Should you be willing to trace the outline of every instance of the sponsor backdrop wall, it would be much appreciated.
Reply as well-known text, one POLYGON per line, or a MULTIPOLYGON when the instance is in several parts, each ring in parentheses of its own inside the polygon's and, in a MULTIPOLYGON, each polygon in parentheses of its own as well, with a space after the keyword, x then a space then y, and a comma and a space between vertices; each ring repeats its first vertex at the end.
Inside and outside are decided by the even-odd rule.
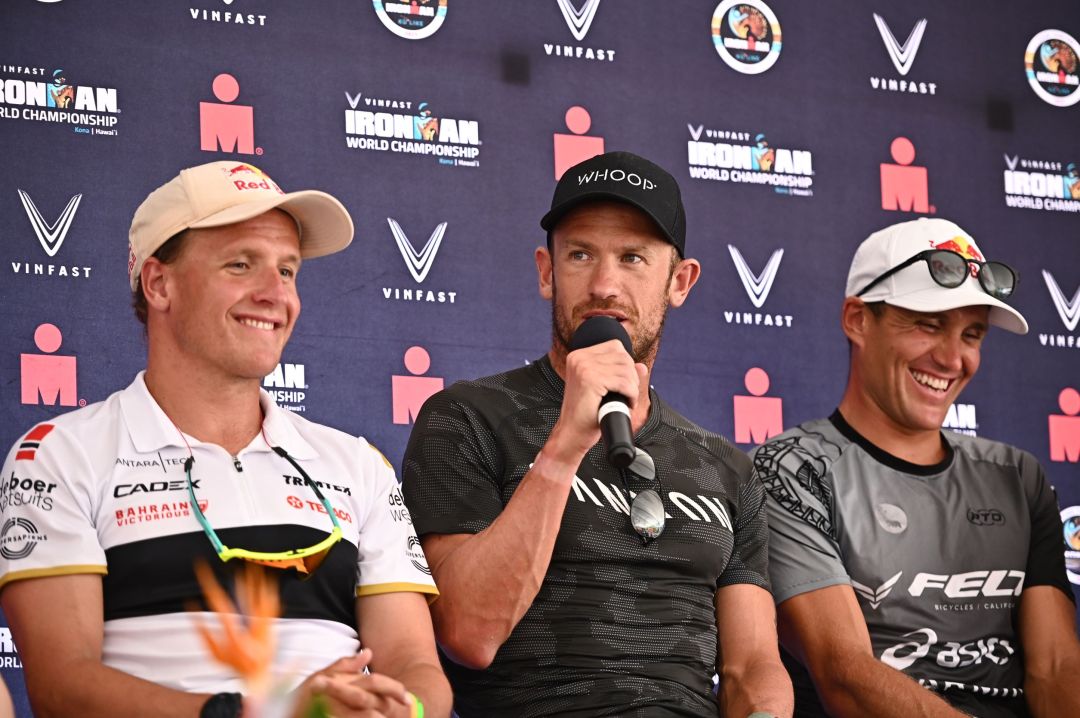
MULTIPOLYGON (((305 309, 279 369, 264 382, 281 404, 309 418, 365 435, 398 464, 416 411, 426 397, 448 383, 501 370, 539 358, 549 344, 549 307, 538 297, 532 256, 557 173, 602 150, 631 149, 667 167, 681 183, 688 216, 688 251, 705 269, 687 305, 670 316, 653 383, 678 410, 748 448, 783 429, 833 410, 844 387, 847 348, 837 322, 848 262, 857 243, 883 225, 922 216, 950 217, 974 234, 988 256, 1015 264, 1022 277, 1015 303, 1031 322, 1029 336, 991 332, 980 372, 945 422, 953 429, 1015 443, 1038 455, 1057 489, 1066 523, 1063 546, 1080 552, 1080 296, 1079 67, 1080 5, 1065 3, 1018 14, 1015 3, 904 3, 534 0, 523 4, 420 0, 409 6, 374 0, 53 0, 9 0, 1 11, 0 313, 4 326, 0 363, 0 444, 10 446, 38 421, 98 400, 127 384, 145 361, 143 333, 128 307, 126 236, 132 212, 147 193, 184 167, 214 160, 236 162, 237 177, 258 181, 242 164, 255 163, 285 188, 323 188, 342 199, 358 225, 355 242, 345 253, 306 264, 299 280, 305 309)), ((0 628, 2 671, 27 714, 18 654, 6 628, 0 628)), ((0 502, 15 500, 7 476, 0 502)))

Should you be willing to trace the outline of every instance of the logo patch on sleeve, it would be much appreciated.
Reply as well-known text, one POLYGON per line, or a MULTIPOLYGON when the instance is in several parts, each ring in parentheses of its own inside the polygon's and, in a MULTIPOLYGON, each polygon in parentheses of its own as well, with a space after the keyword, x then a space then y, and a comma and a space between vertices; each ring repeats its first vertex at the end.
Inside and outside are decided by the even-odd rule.
POLYGON ((15 459, 20 460, 33 461, 36 455, 36 451, 39 446, 41 441, 54 429, 54 425, 50 424, 39 424, 32 429, 24 438, 18 449, 15 459))

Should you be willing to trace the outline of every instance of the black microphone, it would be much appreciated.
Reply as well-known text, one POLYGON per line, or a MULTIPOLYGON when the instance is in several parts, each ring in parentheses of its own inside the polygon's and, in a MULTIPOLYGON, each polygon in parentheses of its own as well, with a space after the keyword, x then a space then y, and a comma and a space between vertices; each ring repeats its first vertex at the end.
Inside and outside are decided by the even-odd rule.
MULTIPOLYGON (((598 418, 608 461, 614 466, 621 469, 629 466, 635 457, 628 398, 618 393, 609 391, 602 399, 599 407, 598 418)), ((619 321, 609 316, 593 316, 585 320, 574 333, 569 346, 571 351, 589 347, 615 339, 620 341, 628 354, 632 354, 632 345, 629 335, 619 321)))

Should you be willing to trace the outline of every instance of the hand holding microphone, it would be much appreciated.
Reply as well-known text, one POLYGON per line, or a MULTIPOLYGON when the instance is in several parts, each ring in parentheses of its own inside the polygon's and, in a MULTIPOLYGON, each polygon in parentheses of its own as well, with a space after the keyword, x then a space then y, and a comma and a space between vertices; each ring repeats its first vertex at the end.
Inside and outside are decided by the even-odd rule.
MULTIPOLYGON (((626 395, 613 391, 608 391, 601 400, 598 413, 598 419, 608 461, 617 468, 625 468, 633 461, 635 454, 630 416, 630 401, 626 395)), ((585 320, 574 333, 569 346, 571 352, 605 343, 615 339, 620 341, 628 356, 632 354, 632 345, 628 334, 621 324, 614 318, 607 316, 594 316, 585 320)))

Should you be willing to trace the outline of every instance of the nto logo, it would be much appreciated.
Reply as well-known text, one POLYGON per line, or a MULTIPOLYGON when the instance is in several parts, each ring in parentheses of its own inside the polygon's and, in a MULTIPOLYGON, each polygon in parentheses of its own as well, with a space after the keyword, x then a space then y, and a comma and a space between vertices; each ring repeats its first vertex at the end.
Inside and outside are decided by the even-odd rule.
MULTIPOLYGON (((954 669, 980 664, 986 661, 999 665, 1007 664, 1016 651, 1007 639, 990 636, 966 643, 947 642, 936 651, 935 662, 943 668, 954 669)), ((886 649, 879 658, 883 663, 902 671, 912 666, 915 662, 928 656, 931 650, 939 641, 937 633, 931 628, 921 628, 901 636, 912 639, 886 649)), ((1001 688, 993 688, 995 695, 1018 696, 1019 689, 1001 688)))
POLYGON ((1005 154, 1004 186, 1007 207, 1075 213, 1080 211, 1080 168, 1076 163, 1070 162, 1063 166, 1061 162, 1030 160, 1005 154))
MULTIPOLYGON (((444 221, 436 226, 421 249, 417 251, 399 223, 393 218, 388 217, 387 220, 397 247, 411 275, 418 285, 425 281, 430 271, 445 234, 448 223, 444 221)), ((453 291, 415 288, 382 287, 384 299, 455 304, 457 292, 453 291)))
POLYGON ((29 354, 25 353, 20 355, 21 372, 21 403, 34 405, 38 404, 68 406, 85 406, 86 401, 77 399, 77 358, 72 355, 59 355, 53 354, 60 348, 62 341, 62 334, 57 326, 45 322, 36 328, 33 341, 42 354, 29 354))
POLYGON ((889 57, 902 79, 872 76, 870 80, 872 89, 913 94, 936 94, 936 83, 919 82, 909 81, 905 79, 912 67, 927 25, 927 21, 924 17, 917 21, 903 44, 899 42, 883 17, 874 12, 873 17, 889 57))
POLYGON ((968 508, 967 513, 967 518, 970 523, 977 526, 991 526, 1004 525, 1006 521, 1005 515, 999 509, 978 509, 968 508))
MULTIPOLYGON (((750 301, 756 309, 761 309, 770 293, 784 253, 783 249, 774 250, 759 275, 754 273, 738 248, 729 244, 728 249, 740 280, 750 301)), ((728 324, 738 324, 775 327, 792 327, 793 315, 759 312, 750 312, 738 310, 723 310, 723 316, 728 324)))
MULTIPOLYGON (((57 69, 52 72, 48 82, 13 78, 0 78, 0 118, 18 119, 71 124, 76 134, 116 136, 118 132, 113 128, 119 120, 114 115, 119 114, 116 88, 69 85, 64 69, 57 69)), ((44 68, 13 65, 0 65, 0 72, 42 77, 47 76, 44 68)))
POLYGON ((1080 44, 1070 35, 1059 30, 1050 29, 1037 33, 1029 43, 1024 55, 1025 69, 1029 83, 1037 96, 1052 105, 1060 107, 1072 106, 1080 100, 1080 76, 1078 76, 1078 55, 1080 44))
MULTIPOLYGON (((49 223, 27 191, 19 189, 18 195, 40 245, 48 257, 52 258, 58 253, 71 227, 82 198, 81 193, 71 196, 65 207, 53 221, 49 223)), ((93 267, 24 261, 11 262, 12 273, 62 278, 88 278, 93 267)))
POLYGON ((892 589, 899 580, 903 572, 901 571, 888 579, 875 589, 867 586, 852 579, 852 585, 856 593, 867 601, 872 609, 876 610, 884 599, 888 596, 892 589))
POLYGON ((972 404, 966 404, 952 403, 949 408, 942 427, 953 431, 959 433, 971 436, 977 436, 978 423, 976 416, 976 407, 972 404))
POLYGON ((346 91, 345 95, 351 109, 345 110, 346 146, 355 149, 435 156, 439 164, 453 166, 477 167, 480 141, 478 121, 436 117, 427 102, 419 102, 413 110, 414 102, 406 100, 392 100, 364 97, 361 92, 353 96, 346 91), (411 110, 410 114, 385 110, 411 110), (367 110, 357 109, 362 101, 367 110))
POLYGON ((708 129, 701 125, 695 126, 687 124, 690 137, 687 144, 689 173, 692 178, 746 184, 772 186, 775 193, 794 196, 812 196, 813 173, 811 151, 773 147, 764 133, 756 133, 752 143, 734 143, 729 141, 749 138, 751 134, 708 129))
POLYGON ((6 520, 0 532, 0 555, 9 560, 19 560, 29 556, 37 544, 47 540, 47 536, 38 532, 37 528, 30 520, 23 517, 13 517, 6 520))
POLYGON ((411 0, 411 2, 388 2, 384 0, 373 0, 375 12, 384 26, 398 36, 410 40, 417 40, 427 38, 439 30, 445 20, 448 0, 411 0))
POLYGON ((240 88, 237 79, 228 73, 221 73, 215 77, 211 86, 215 98, 221 102, 200 102, 200 148, 204 151, 263 155, 263 148, 254 146, 254 122, 252 106, 230 104, 239 97, 240 88))
POLYGON ((1063 527, 1063 532, 1066 570, 1070 582, 1076 585, 1080 585, 1080 506, 1071 506, 1061 510, 1061 519, 1063 527))
POLYGON ((262 384, 278 406, 292 412, 303 413, 306 409, 304 402, 308 385, 305 379, 305 365, 293 363, 279 363, 273 372, 265 377, 262 384))
MULTIPOLYGON (((589 31, 601 0, 585 0, 580 9, 575 5, 575 0, 557 0, 558 6, 571 33, 578 42, 582 42, 589 31)), ((549 56, 557 56, 575 59, 614 61, 615 50, 601 49, 568 44, 544 43, 545 53, 549 56)))
POLYGON ((711 24, 714 47, 726 65, 743 74, 757 74, 767 71, 776 63, 782 47, 780 23, 770 7, 759 0, 744 3, 737 0, 723 0, 714 11, 711 24))
MULTIPOLYGON (((1059 284, 1051 273, 1044 269, 1042 275, 1054 305, 1063 324, 1068 332, 1075 332, 1080 321, 1080 286, 1078 286, 1071 299, 1067 299, 1059 284)), ((1039 333, 1039 341, 1044 346, 1063 348, 1075 348, 1080 347, 1080 337, 1074 334, 1049 334, 1039 333)))
POLYGON ((909 139, 901 136, 894 139, 890 146, 891 157, 897 164, 884 163, 880 164, 880 175, 882 208, 886 210, 925 213, 933 213, 937 211, 929 202, 927 167, 912 165, 915 158, 915 147, 909 139))

